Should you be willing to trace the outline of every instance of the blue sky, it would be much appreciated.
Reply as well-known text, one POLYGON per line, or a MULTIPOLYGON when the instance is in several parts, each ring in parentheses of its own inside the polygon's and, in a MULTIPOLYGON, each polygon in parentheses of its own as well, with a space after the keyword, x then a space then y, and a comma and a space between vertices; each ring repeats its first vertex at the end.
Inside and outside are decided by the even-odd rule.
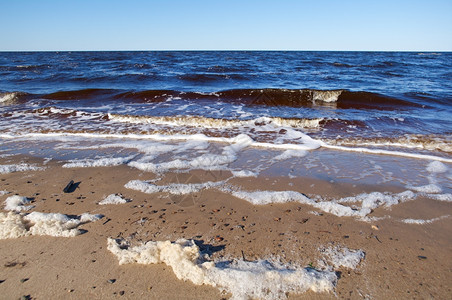
POLYGON ((452 51, 452 0, 374 0, 314 0, 310 1, 296 0, 172 0, 53 0, 0 0, 0 51, 19 50, 359 50, 452 51))

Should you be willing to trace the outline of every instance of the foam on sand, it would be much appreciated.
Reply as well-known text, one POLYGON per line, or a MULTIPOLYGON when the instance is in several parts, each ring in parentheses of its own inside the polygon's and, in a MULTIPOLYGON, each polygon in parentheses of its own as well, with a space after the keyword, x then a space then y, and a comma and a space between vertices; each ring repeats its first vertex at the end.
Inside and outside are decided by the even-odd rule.
POLYGON ((414 199, 417 196, 411 191, 405 191, 400 193, 395 194, 387 193, 376 192, 368 193, 364 193, 351 197, 347 197, 336 200, 339 203, 361 203, 361 209, 365 209, 372 210, 377 208, 381 206, 389 207, 394 205, 414 199))
POLYGON ((401 221, 408 224, 412 224, 421 225, 428 224, 447 218, 451 216, 449 215, 445 215, 440 217, 429 219, 425 219, 427 220, 421 219, 404 219, 401 221))
POLYGON ((264 205, 276 203, 299 202, 305 204, 311 204, 313 201, 303 194, 298 192, 292 191, 252 191, 252 192, 240 190, 235 190, 230 187, 222 190, 230 193, 236 197, 245 200, 255 205, 264 205))
POLYGON ((150 241, 139 246, 132 247, 123 240, 108 238, 108 248, 118 259, 120 264, 128 264, 132 263, 147 264, 163 263, 170 266, 178 279, 192 282, 197 285, 207 284, 216 287, 222 291, 232 293, 232 299, 280 299, 286 297, 287 293, 299 294, 311 290, 315 292, 329 292, 333 291, 337 278, 334 272, 300 268, 290 268, 286 266, 275 266, 267 261, 258 261, 250 262, 236 259, 233 263, 227 262, 215 263, 202 256, 198 246, 192 241, 181 239, 175 242, 165 241, 150 241))
POLYGON ((431 184, 420 186, 408 186, 406 187, 410 189, 421 193, 432 194, 442 193, 442 188, 436 184, 432 183, 429 183, 431 184))
POLYGON ((25 221, 23 219, 22 215, 11 212, 5 213, 0 212, 0 239, 18 238, 19 237, 30 235, 30 234, 25 225, 25 221))
POLYGON ((35 171, 43 170, 44 168, 33 165, 31 165, 24 163, 20 163, 22 164, 14 164, 4 165, 0 165, 0 174, 6 174, 16 172, 35 171))
POLYGON ((135 157, 136 156, 130 156, 126 157, 108 158, 90 159, 74 160, 63 165, 62 167, 67 168, 73 168, 94 167, 103 167, 116 166, 127 163, 135 157))
POLYGON ((451 202, 452 202, 452 194, 448 193, 446 194, 429 194, 423 195, 438 201, 451 202))
POLYGON ((127 188, 149 194, 161 192, 164 192, 176 195, 181 195, 193 193, 198 192, 202 190, 207 189, 223 184, 222 180, 221 182, 213 182, 209 181, 204 183, 198 183, 188 184, 174 183, 166 185, 158 185, 138 180, 131 180, 124 186, 127 188))
POLYGON ((365 253, 361 250, 352 250, 345 247, 336 246, 332 247, 325 248, 320 250, 325 256, 323 261, 319 261, 320 265, 327 263, 332 265, 335 268, 341 268, 356 269, 359 264, 365 257, 365 253))
POLYGON ((131 201, 130 200, 123 198, 122 195, 115 194, 111 194, 104 199, 98 203, 99 205, 116 204, 122 204, 126 203, 131 201))
POLYGON ((231 194, 236 197, 247 201, 255 205, 265 205, 273 203, 278 203, 297 202, 308 205, 321 210, 324 212, 330 213, 340 217, 347 216, 360 218, 363 220, 375 209, 381 206, 388 207, 403 202, 414 199, 416 196, 412 191, 406 191, 401 193, 395 194, 375 192, 367 194, 366 193, 331 201, 320 199, 312 199, 299 192, 293 191, 244 191, 232 186, 221 187, 221 191, 231 194), (341 203, 353 203, 353 206, 346 206, 341 203))
POLYGON ((64 214, 56 213, 51 213, 33 212, 27 215, 12 212, 6 213, 0 213, 0 239, 15 238, 33 235, 45 235, 57 237, 72 237, 81 234, 81 232, 77 227, 82 224, 96 221, 103 217, 102 215, 93 215, 86 213, 79 216, 72 217, 64 214))
MULTIPOLYGON (((246 191, 232 185, 227 185, 225 181, 199 183, 187 184, 173 183, 166 185, 158 185, 149 182, 137 180, 131 180, 124 187, 150 194, 163 192, 175 195, 182 195, 199 192, 205 189, 210 189, 215 188, 222 192, 230 194, 235 197, 249 202, 254 205, 266 205, 276 203, 280 203, 297 202, 302 204, 309 205, 322 211, 328 213, 341 217, 355 217, 364 221, 369 221, 368 215, 372 213, 375 209, 381 207, 388 208, 397 204, 415 199, 418 195, 413 192, 408 190, 400 193, 386 193, 376 192, 359 194, 355 196, 329 200, 319 197, 312 199, 302 193, 295 191, 267 191, 263 190, 251 191, 246 191)), ((427 194, 427 196, 438 196, 436 200, 451 201, 446 195, 435 195, 427 194)))
POLYGON ((368 210, 355 210, 350 207, 342 205, 333 201, 316 201, 299 192, 293 191, 258 191, 250 192, 237 190, 239 191, 230 191, 231 194, 236 197, 247 201, 255 205, 265 205, 275 203, 279 203, 296 202, 312 206, 325 212, 333 214, 337 216, 343 216, 364 217, 372 211, 368 210))
POLYGON ((31 200, 25 197, 14 195, 9 197, 4 201, 5 205, 4 209, 6 210, 19 212, 20 211, 26 211, 31 209, 35 207, 32 205, 25 205, 31 203, 31 200))

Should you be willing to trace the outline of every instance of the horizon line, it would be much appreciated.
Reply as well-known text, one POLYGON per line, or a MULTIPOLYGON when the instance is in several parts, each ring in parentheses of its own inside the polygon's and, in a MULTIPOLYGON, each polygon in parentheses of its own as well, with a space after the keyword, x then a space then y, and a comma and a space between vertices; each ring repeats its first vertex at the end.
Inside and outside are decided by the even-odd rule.
POLYGON ((253 52, 434 52, 432 53, 439 52, 443 53, 452 52, 452 50, 409 50, 330 50, 317 50, 287 49, 114 49, 92 50, 82 50, 77 50, 0 50, 0 52, 248 52, 246 51, 253 52))

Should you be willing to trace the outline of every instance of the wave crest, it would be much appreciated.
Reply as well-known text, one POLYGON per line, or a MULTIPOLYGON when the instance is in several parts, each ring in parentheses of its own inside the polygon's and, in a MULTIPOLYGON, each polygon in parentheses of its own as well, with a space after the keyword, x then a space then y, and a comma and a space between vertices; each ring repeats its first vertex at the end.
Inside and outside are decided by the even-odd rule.
POLYGON ((317 128, 323 119, 290 119, 275 117, 265 117, 249 120, 227 119, 220 119, 195 116, 134 116, 130 115, 108 114, 108 119, 113 121, 137 124, 151 124, 177 126, 185 126, 209 128, 227 128, 247 126, 260 126, 268 124, 273 124, 277 126, 299 128, 317 128))
POLYGON ((27 97, 27 93, 21 92, 7 92, 5 93, 0 93, 0 104, 12 104, 23 99, 26 95, 27 97))
MULTIPOLYGON (((275 107, 276 106, 303 107, 321 106, 323 105, 330 106, 334 103, 334 107, 344 109, 352 108, 355 109, 367 109, 390 110, 398 109, 406 107, 421 107, 418 97, 413 97, 409 95, 405 95, 403 99, 365 91, 350 91, 343 89, 324 90, 310 89, 288 89, 266 88, 264 89, 236 89, 205 93, 201 92, 187 91, 161 90, 125 90, 103 89, 86 89, 70 91, 60 91, 52 93, 40 95, 31 95, 34 99, 38 98, 61 101, 96 100, 102 99, 127 101, 141 103, 148 103, 166 101, 172 99, 182 99, 188 101, 206 101, 225 102, 234 104, 238 104, 275 107)), ((11 93, 0 94, 3 99, 10 99, 11 93)), ((16 92, 15 95, 23 95, 27 93, 16 92)))

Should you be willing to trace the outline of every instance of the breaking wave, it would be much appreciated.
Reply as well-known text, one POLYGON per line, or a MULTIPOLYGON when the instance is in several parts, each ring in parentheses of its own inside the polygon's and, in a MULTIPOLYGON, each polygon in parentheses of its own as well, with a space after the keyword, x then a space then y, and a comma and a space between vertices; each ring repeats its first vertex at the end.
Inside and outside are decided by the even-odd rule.
POLYGON ((21 100, 25 98, 29 94, 22 92, 8 92, 4 93, 0 93, 0 104, 11 104, 21 100))
POLYGON ((134 116, 130 115, 108 114, 108 119, 113 121, 138 124, 153 124, 177 126, 185 126, 211 128, 226 128, 246 126, 258 126, 268 124, 273 124, 277 126, 285 126, 297 128, 317 128, 323 119, 290 119, 274 117, 264 117, 248 120, 213 118, 194 116, 134 116))
MULTIPOLYGON (((298 107, 318 105, 329 105, 333 102, 338 108, 373 109, 380 109, 385 110, 403 107, 422 107, 417 102, 417 97, 402 99, 365 91, 351 91, 343 89, 331 90, 301 89, 280 89, 266 88, 264 89, 236 89, 206 93, 198 92, 189 92, 169 90, 131 90, 99 89, 85 89, 69 91, 60 91, 48 94, 32 95, 36 98, 55 100, 88 100, 99 99, 120 100, 140 103, 153 102, 160 102, 176 98, 191 101, 223 101, 228 103, 243 104, 247 105, 280 106, 298 107)), ((24 93, 6 93, 0 95, 1 99, 7 99, 14 94, 26 94, 24 93)))

